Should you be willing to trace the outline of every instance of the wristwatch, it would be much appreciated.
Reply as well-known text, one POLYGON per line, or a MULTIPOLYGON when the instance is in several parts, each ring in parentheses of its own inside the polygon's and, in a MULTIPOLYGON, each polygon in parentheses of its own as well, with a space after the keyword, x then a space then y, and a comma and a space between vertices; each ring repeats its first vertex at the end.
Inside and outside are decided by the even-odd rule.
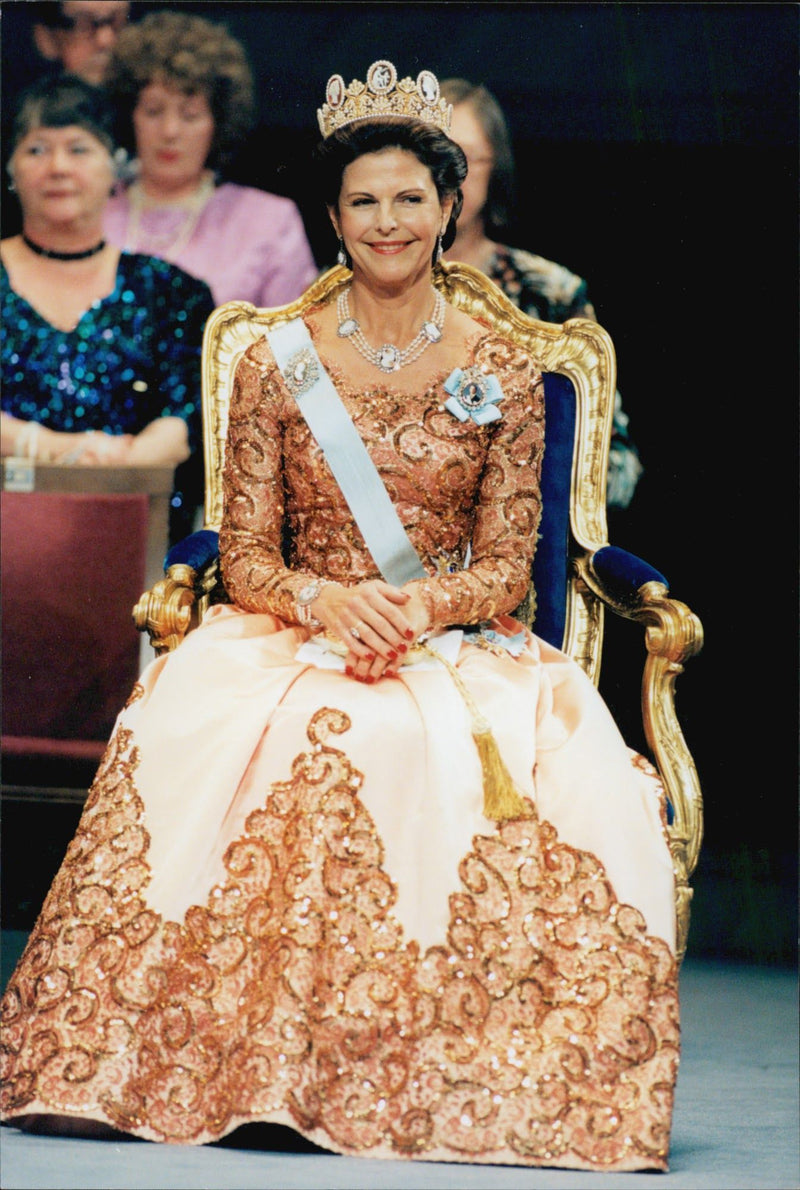
POLYGON ((319 580, 313 580, 302 588, 296 597, 296 607, 297 619, 300 624, 308 626, 318 624, 311 613, 310 606, 317 598, 324 584, 319 580))

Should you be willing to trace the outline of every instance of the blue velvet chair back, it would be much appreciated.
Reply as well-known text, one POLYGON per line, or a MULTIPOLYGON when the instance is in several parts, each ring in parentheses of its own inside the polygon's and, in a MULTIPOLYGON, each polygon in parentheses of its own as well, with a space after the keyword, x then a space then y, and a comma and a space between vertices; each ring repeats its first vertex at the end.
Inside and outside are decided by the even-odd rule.
POLYGON ((571 475, 575 433, 575 389, 568 377, 555 373, 545 373, 545 449, 542 471, 542 517, 539 540, 534 558, 532 577, 536 600, 535 632, 557 648, 563 648, 567 602, 571 475))

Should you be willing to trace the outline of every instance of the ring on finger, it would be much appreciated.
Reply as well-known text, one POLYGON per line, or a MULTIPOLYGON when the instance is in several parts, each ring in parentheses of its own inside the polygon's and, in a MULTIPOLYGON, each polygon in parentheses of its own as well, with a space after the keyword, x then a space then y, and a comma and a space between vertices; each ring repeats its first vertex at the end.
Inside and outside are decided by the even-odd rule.
POLYGON ((361 639, 361 635, 359 630, 357 626, 352 626, 349 630, 351 635, 356 639, 359 640, 361 639))

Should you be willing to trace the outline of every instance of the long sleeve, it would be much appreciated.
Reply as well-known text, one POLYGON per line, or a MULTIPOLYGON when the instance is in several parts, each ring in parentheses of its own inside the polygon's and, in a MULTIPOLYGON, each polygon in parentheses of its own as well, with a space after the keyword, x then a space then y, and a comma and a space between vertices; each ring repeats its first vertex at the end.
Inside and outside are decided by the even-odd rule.
POLYGON ((160 283, 153 291, 153 324, 156 329, 152 344, 154 365, 158 376, 158 398, 161 414, 181 417, 187 424, 190 450, 194 453, 201 446, 201 391, 200 370, 202 343, 205 324, 214 307, 211 292, 205 283, 177 268, 154 261, 152 268, 160 283))
POLYGON ((498 407, 502 412, 501 420, 492 424, 491 440, 478 488, 469 567, 409 584, 420 587, 435 630, 455 624, 473 624, 514 610, 527 593, 541 515, 541 467, 544 449, 544 393, 541 375, 530 357, 504 343, 490 341, 477 357, 478 364, 498 376, 506 396, 498 407))
MULTIPOLYGON (((429 575, 422 594, 437 625, 476 622, 515 608, 526 593, 541 511, 539 479, 544 438, 544 405, 541 378, 529 356, 504 340, 486 334, 476 347, 470 366, 496 375, 504 393, 501 419, 485 426, 460 421, 445 408, 444 376, 434 378, 426 391, 400 395, 379 389, 363 395, 339 388, 408 534, 429 575)), ((295 617, 295 597, 310 577, 319 576, 350 584, 378 576, 378 570, 324 458, 285 387, 264 341, 249 349, 238 365, 232 397, 224 482, 225 503, 220 545, 224 580, 231 599, 246 610, 271 612, 291 622, 295 617)))
POLYGON ((283 387, 274 363, 262 342, 244 354, 237 367, 231 400, 223 482, 224 510, 220 534, 220 561, 227 592, 235 604, 250 612, 271 612, 291 623, 295 618, 295 597, 314 573, 293 572, 283 563, 282 546, 284 534, 285 500, 283 478, 284 428, 282 420, 283 387))

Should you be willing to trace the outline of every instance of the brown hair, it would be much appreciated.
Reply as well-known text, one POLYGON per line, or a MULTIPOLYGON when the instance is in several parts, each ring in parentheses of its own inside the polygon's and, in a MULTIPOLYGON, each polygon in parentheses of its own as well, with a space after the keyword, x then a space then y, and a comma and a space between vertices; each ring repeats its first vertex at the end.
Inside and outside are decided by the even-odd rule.
POLYGON ((114 154, 114 139, 113 116, 109 111, 106 97, 101 89, 73 74, 47 75, 34 83, 21 94, 17 105, 11 141, 11 155, 24 137, 38 128, 61 128, 75 125, 83 129, 102 142, 110 154, 114 154))
POLYGON ((140 92, 152 82, 157 81, 187 94, 201 93, 207 98, 216 127, 207 165, 213 168, 226 164, 254 122, 254 105, 252 73, 242 45, 221 25, 192 14, 166 10, 149 14, 120 33, 113 52, 105 85, 118 110, 121 143, 131 152, 135 151, 132 117, 140 92))
POLYGON ((499 233, 508 226, 514 203, 514 164, 511 140, 505 116, 496 98, 483 84, 479 85, 462 78, 448 78, 440 82, 440 90, 443 97, 454 106, 465 103, 470 105, 492 149, 494 161, 488 187, 487 199, 482 214, 486 232, 490 237, 499 233))
POLYGON ((442 238, 443 249, 449 248, 455 237, 456 221, 462 206, 461 184, 468 173, 466 158, 459 146, 435 126, 408 119, 370 119, 349 124, 332 134, 317 146, 316 161, 321 184, 322 197, 327 206, 338 207, 344 171, 348 165, 364 154, 395 148, 410 152, 429 170, 440 201, 447 197, 453 197, 454 203, 450 219, 442 238))

